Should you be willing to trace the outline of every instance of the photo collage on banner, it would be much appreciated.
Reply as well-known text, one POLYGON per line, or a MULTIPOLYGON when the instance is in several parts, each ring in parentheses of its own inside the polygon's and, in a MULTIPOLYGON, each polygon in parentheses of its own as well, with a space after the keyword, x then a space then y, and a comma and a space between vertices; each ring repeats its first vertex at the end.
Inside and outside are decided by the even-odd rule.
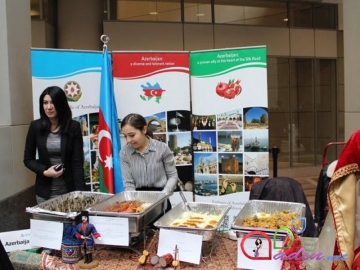
POLYGON ((267 105, 267 88, 266 47, 252 47, 224 50, 190 52, 190 62, 192 109, 191 125, 192 129, 192 146, 194 153, 194 185, 195 201, 230 204, 232 208, 226 218, 226 226, 230 227, 232 222, 248 199, 250 190, 254 182, 267 178, 269 174, 269 145, 267 105))
POLYGON ((73 51, 62 51, 38 49, 31 49, 32 76, 33 94, 33 109, 34 119, 39 118, 39 98, 41 94, 47 87, 54 86, 58 86, 64 90, 72 112, 73 119, 79 122, 83 136, 84 148, 84 173, 87 189, 95 192, 99 192, 99 182, 97 154, 98 142, 98 128, 99 94, 100 81, 102 61, 102 52, 73 51))
MULTIPOLYGON (((195 193, 195 201, 200 201, 233 204, 228 215, 234 215, 248 199, 248 193, 254 183, 268 177, 269 173, 269 146, 267 100, 266 47, 250 47, 225 50, 190 52, 190 64, 188 52, 112 52, 114 88, 120 126, 123 117, 130 113, 138 113, 144 116, 156 139, 167 144, 174 153, 174 158, 180 180, 177 189, 195 193), (190 86, 191 84, 192 112, 190 106, 190 86)), ((83 132, 85 161, 84 170, 88 190, 99 191, 98 159, 98 119, 100 80, 102 61, 102 52, 64 51, 32 49, 33 94, 34 118, 39 118, 38 99, 44 88, 55 85, 63 88, 67 96, 75 120, 79 121, 83 132)), ((127 144, 121 135, 121 145, 127 144)), ((192 202, 192 195, 188 195, 187 199, 192 202)))
MULTIPOLYGON (((175 163, 180 181, 179 181, 176 192, 180 189, 184 191, 188 191, 187 197, 192 201, 193 181, 193 168, 191 138, 190 113, 190 101, 189 56, 188 52, 113 52, 113 63, 114 89, 118 112, 118 116, 120 120, 130 113, 137 113, 141 115, 146 119, 148 126, 154 134, 154 138, 167 144, 174 154, 175 163)), ((121 140, 122 146, 126 144, 125 138, 121 134, 121 140)))

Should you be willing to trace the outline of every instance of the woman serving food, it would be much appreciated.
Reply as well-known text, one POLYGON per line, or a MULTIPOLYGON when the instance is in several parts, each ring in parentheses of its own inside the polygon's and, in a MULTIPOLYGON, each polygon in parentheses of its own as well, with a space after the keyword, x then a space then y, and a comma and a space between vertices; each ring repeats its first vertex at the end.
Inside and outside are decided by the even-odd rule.
MULTIPOLYGON (((161 191, 172 194, 177 184, 178 176, 175 165, 173 152, 169 148, 167 144, 153 139, 153 135, 150 129, 148 129, 145 118, 141 115, 132 113, 126 116, 121 123, 121 130, 126 139, 127 144, 122 149, 120 155, 122 169, 122 173, 124 185, 126 191, 161 191)), ((171 205, 168 199, 166 212, 171 209, 171 205)))

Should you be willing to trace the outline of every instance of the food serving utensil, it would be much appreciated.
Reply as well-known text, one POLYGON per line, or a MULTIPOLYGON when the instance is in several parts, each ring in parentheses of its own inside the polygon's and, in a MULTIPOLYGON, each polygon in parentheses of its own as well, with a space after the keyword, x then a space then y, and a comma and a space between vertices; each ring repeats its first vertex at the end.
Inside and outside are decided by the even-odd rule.
POLYGON ((192 211, 190 206, 189 206, 184 194, 183 193, 181 190, 179 192, 182 199, 187 208, 191 213, 192 211))

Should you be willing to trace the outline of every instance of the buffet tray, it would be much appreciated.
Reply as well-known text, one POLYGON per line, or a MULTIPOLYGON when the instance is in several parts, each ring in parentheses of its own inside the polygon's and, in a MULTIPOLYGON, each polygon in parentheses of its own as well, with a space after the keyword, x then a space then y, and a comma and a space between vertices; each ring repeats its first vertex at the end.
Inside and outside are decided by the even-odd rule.
POLYGON ((74 191, 69 193, 55 197, 37 205, 33 207, 27 207, 25 212, 31 213, 34 219, 44 220, 51 221, 61 221, 67 223, 71 223, 82 211, 91 206, 109 198, 113 196, 112 194, 97 192, 74 191))
POLYGON ((217 231, 221 225, 223 221, 231 206, 223 204, 206 203, 194 202, 187 202, 186 204, 183 202, 178 204, 172 209, 162 217, 154 223, 155 227, 166 229, 202 235, 204 241, 211 241, 215 236, 217 231), (188 205, 190 208, 192 213, 196 213, 212 215, 221 215, 220 219, 214 228, 202 228, 180 227, 170 225, 178 218, 181 218, 184 214, 189 212, 188 205))
POLYGON ((156 219, 159 215, 165 211, 167 204, 166 199, 171 195, 166 193, 158 191, 125 191, 117 194, 106 200, 87 208, 90 216, 97 216, 118 217, 127 218, 129 221, 129 233, 135 233, 140 232, 150 223, 156 219), (111 212, 103 211, 119 202, 130 201, 132 200, 137 200, 142 201, 146 203, 151 203, 144 211, 137 213, 129 213, 111 212))
MULTIPOLYGON (((278 201, 254 200, 249 200, 244 206, 235 219, 230 228, 236 232, 238 236, 254 231, 260 231, 265 233, 270 236, 274 236, 277 229, 273 229, 257 227, 248 227, 242 226, 244 219, 263 212, 267 214, 272 214, 286 210, 292 212, 298 213, 300 217, 305 217, 306 209, 306 205, 301 203, 286 202, 278 201)), ((284 231, 278 231, 277 234, 279 236, 288 234, 284 231)), ((300 228, 306 226, 302 218, 300 221, 300 228)))

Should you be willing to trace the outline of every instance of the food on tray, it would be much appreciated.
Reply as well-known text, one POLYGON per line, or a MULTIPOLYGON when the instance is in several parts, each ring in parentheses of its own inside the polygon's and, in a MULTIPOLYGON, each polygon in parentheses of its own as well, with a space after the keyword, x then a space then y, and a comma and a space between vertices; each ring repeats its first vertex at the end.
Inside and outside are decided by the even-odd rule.
MULTIPOLYGON (((256 214, 250 217, 244 218, 244 222, 243 222, 242 226, 247 227, 267 228, 272 229, 278 229, 284 227, 291 228, 293 220, 296 218, 300 217, 299 213, 287 211, 288 210, 285 210, 280 212, 276 212, 272 214, 268 214, 263 212, 256 214)), ((300 224, 300 220, 295 220, 294 225, 295 229, 299 229, 300 224)))
POLYGON ((180 227, 201 228, 215 228, 217 224, 221 218, 221 215, 213 215, 203 214, 190 212, 186 212, 184 213, 183 213, 182 217, 178 218, 171 223, 171 226, 180 227))
POLYGON ((103 211, 106 212, 111 212, 130 213, 138 213, 142 212, 148 207, 152 204, 148 203, 146 203, 139 200, 129 200, 131 201, 126 201, 118 202, 118 201, 113 205, 104 209, 103 211))
POLYGON ((51 203, 47 202, 40 204, 41 208, 51 211, 64 212, 62 213, 80 212, 84 209, 85 209, 101 201, 101 197, 81 197, 73 197, 67 196, 67 198, 63 200, 56 200, 52 202, 51 203))

